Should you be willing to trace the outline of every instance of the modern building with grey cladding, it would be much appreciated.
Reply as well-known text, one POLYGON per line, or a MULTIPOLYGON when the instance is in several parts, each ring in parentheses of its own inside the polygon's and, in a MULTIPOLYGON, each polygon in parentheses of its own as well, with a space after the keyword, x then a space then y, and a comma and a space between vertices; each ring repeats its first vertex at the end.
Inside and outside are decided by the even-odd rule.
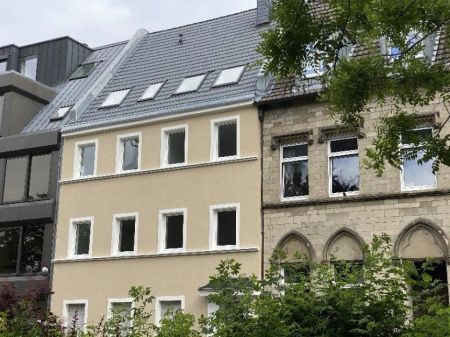
POLYGON ((92 49, 68 37, 64 37, 23 47, 12 45, 0 48, 0 241, 0 285, 13 283, 19 291, 34 287, 48 287, 51 264, 53 239, 55 232, 55 215, 61 143, 60 128, 84 108, 111 75, 124 57, 127 42, 92 49))

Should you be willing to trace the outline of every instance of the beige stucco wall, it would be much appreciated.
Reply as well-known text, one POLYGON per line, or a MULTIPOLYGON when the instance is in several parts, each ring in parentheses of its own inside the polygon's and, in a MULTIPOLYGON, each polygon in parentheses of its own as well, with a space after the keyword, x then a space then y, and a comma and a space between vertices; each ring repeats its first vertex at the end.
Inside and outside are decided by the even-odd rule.
POLYGON ((64 142, 58 216, 53 284, 52 311, 61 315, 63 300, 85 299, 89 301, 89 320, 97 321, 106 311, 107 299, 126 297, 128 289, 133 285, 152 286, 154 296, 186 296, 186 310, 198 314, 206 312, 206 299, 200 297, 197 289, 207 283, 208 279, 221 259, 234 257, 243 263, 244 272, 259 274, 260 270, 261 223, 260 210, 260 162, 259 123, 256 108, 248 108, 187 118, 166 123, 162 122, 80 136, 65 137, 64 142), (240 242, 238 250, 227 252, 209 252, 209 205, 238 203, 240 207, 240 242), (210 164, 211 120, 229 116, 240 116, 240 159, 221 163, 210 164), (159 210, 186 207, 186 254, 169 256, 157 256, 159 210), (160 170, 160 150, 161 128, 184 124, 188 125, 188 167, 160 170), (111 248, 113 213, 139 213, 138 223, 137 258, 111 258, 111 248), (92 257, 100 259, 74 262, 67 259, 67 253, 70 218, 94 217, 92 257), (115 175, 115 164, 117 135, 141 132, 141 172, 119 176, 115 175), (97 174, 101 179, 89 179, 85 181, 72 181, 75 142, 98 139, 98 153, 97 174))

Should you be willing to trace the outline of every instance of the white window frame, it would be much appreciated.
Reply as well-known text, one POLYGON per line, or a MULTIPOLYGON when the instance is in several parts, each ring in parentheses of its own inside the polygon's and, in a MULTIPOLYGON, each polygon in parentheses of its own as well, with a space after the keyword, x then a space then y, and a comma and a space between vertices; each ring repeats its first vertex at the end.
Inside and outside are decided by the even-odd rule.
MULTIPOLYGON (((135 307, 135 303, 133 300, 133 298, 108 298, 107 303, 107 319, 110 319, 112 316, 112 308, 114 303, 130 303, 131 305, 131 309, 134 309, 135 307)), ((133 323, 133 319, 130 323, 132 325, 133 323)))
MULTIPOLYGON (((342 137, 330 139, 328 141, 328 175, 329 195, 333 197, 340 197, 344 195, 344 192, 332 193, 332 159, 338 157, 342 157, 352 155, 358 155, 358 164, 359 178, 361 178, 361 174, 359 162, 360 162, 359 157, 359 142, 358 145, 358 149, 354 150, 337 152, 333 153, 331 151, 331 142, 336 141, 350 139, 356 139, 358 143, 358 136, 354 136, 350 137, 342 137)), ((359 191, 353 191, 345 192, 345 196, 359 195, 361 188, 361 179, 359 182, 359 191)))
MULTIPOLYGON (((404 168, 404 164, 402 163, 400 167, 400 171, 401 191, 404 192, 414 191, 427 190, 436 189, 438 185, 437 175, 435 174, 434 173, 435 180, 435 184, 433 185, 429 185, 417 186, 407 187, 405 186, 404 173, 405 173, 404 168)), ((417 145, 419 146, 415 146, 412 144, 403 144, 404 143, 400 142, 400 147, 403 149, 411 149, 415 148, 419 150, 422 148, 421 144, 417 145)), ((433 127, 427 126, 429 127, 424 127, 416 128, 412 131, 417 131, 429 129, 433 132, 433 127)))
MULTIPOLYGON (((301 145, 305 145, 309 147, 309 146, 307 142, 299 142, 297 143, 293 143, 285 144, 280 146, 280 181, 281 201, 288 201, 303 200, 308 199, 309 194, 304 196, 286 197, 284 195, 284 168, 283 164, 291 162, 308 161, 308 176, 309 174, 309 165, 308 156, 295 157, 289 158, 284 158, 283 155, 283 151, 285 147, 289 147, 301 145)), ((309 152, 309 148, 308 148, 308 152, 309 152)))
POLYGON ((187 208, 178 208, 176 209, 170 209, 160 210, 159 213, 158 239, 158 253, 178 253, 186 251, 186 243, 187 221, 187 208), (171 215, 183 215, 183 244, 182 248, 170 249, 165 249, 166 241, 166 217, 171 215))
POLYGON ((236 159, 240 159, 240 117, 241 116, 238 115, 216 119, 211 120, 211 138, 210 161, 223 161, 236 159), (218 127, 222 125, 226 125, 227 124, 236 124, 236 155, 233 156, 221 157, 218 156, 219 149, 218 148, 219 143, 218 140, 218 127))
POLYGON ((162 168, 167 167, 172 167, 183 166, 187 165, 188 161, 188 124, 184 124, 175 126, 161 128, 161 142, 160 161, 160 165, 162 168), (169 135, 180 132, 180 131, 184 131, 185 135, 184 154, 185 159, 183 163, 168 164, 169 147, 168 143, 169 139, 169 135))
POLYGON ((155 100, 157 96, 166 82, 167 81, 164 81, 160 82, 156 82, 149 85, 148 85, 138 101, 148 101, 155 100), (157 88, 156 89, 154 95, 150 97, 145 97, 147 93, 151 87, 157 88))
POLYGON ((94 222, 94 218, 92 215, 91 217, 87 217, 71 218, 69 222, 70 223, 69 228, 68 246, 67 257, 70 259, 83 259, 92 257, 93 236, 94 222), (76 254, 75 250, 77 243, 77 228, 76 228, 79 223, 86 223, 88 222, 90 223, 90 227, 89 250, 88 254, 84 254, 80 255, 76 254))
POLYGON ((98 139, 90 139, 92 140, 88 140, 75 143, 74 159, 73 178, 76 179, 84 179, 94 177, 97 175, 97 169, 98 147, 98 139), (91 145, 95 145, 94 164, 94 170, 92 175, 82 176, 80 174, 81 164, 81 160, 82 148, 91 145))
POLYGON ((139 212, 134 212, 132 213, 127 213, 115 214, 113 215, 112 228, 111 254, 111 256, 132 256, 137 254, 138 244, 139 212), (120 227, 120 220, 125 220, 132 219, 135 218, 135 224, 134 247, 134 251, 120 252, 119 249, 120 227))
POLYGON ((230 204, 213 205, 209 207, 210 218, 209 220, 210 224, 209 233, 209 246, 210 250, 230 250, 239 249, 240 243, 240 203, 232 203, 230 204), (217 213, 221 211, 228 211, 231 210, 235 210, 236 214, 236 245, 231 245, 223 246, 217 245, 217 230, 218 226, 217 219, 217 213))
POLYGON ((117 136, 116 151, 116 173, 129 173, 136 172, 140 171, 141 167, 141 161, 142 139, 142 132, 133 132, 135 133, 123 134, 117 136), (139 142, 138 155, 138 165, 137 169, 129 170, 123 170, 123 161, 124 147, 123 140, 133 139, 131 138, 138 138, 139 142))
POLYGON ((83 332, 87 332, 86 331, 88 320, 88 300, 86 299, 82 299, 80 300, 63 300, 63 318, 64 326, 67 327, 72 323, 67 320, 69 319, 68 314, 68 306, 71 305, 77 304, 79 305, 84 304, 85 308, 84 318, 83 327, 83 332))
POLYGON ((155 325, 160 326, 160 322, 162 318, 161 302, 176 301, 180 301, 181 303, 181 310, 185 311, 185 296, 159 296, 161 297, 156 297, 155 302, 155 325))
POLYGON ((228 68, 222 69, 219 73, 213 85, 213 87, 218 87, 236 84, 240 81, 247 67, 247 64, 244 65, 236 66, 228 68), (222 83, 218 83, 220 78, 226 70, 227 71, 237 69, 239 69, 240 67, 240 71, 235 81, 224 82, 222 83))

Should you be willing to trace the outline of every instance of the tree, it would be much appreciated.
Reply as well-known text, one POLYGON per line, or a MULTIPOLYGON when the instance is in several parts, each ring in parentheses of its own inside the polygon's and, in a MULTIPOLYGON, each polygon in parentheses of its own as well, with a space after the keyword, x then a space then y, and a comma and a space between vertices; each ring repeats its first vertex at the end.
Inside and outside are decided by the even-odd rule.
POLYGON ((307 66, 326 69, 320 77, 324 88, 321 96, 340 123, 353 127, 361 125, 364 121, 366 112, 373 106, 393 106, 378 122, 377 136, 367 154, 367 164, 382 175, 386 162, 399 169, 404 159, 418 159, 419 163, 435 159, 433 168, 436 172, 442 164, 450 167, 450 135, 442 133, 443 126, 450 121, 450 110, 448 106, 450 98, 450 70, 445 64, 432 63, 430 58, 422 53, 423 45, 432 43, 439 34, 441 43, 450 46, 450 36, 447 32, 450 22, 450 2, 446 0, 299 0, 273 0, 272 15, 273 25, 262 34, 263 40, 257 50, 266 58, 265 71, 280 77, 301 76, 307 66), (421 135, 413 131, 419 124, 415 114, 416 108, 429 104, 436 99, 442 101, 448 114, 445 121, 430 135, 421 135), (364 56, 346 58, 349 49, 365 49, 364 56), (405 143, 415 145, 413 149, 399 149, 400 138, 405 143), (423 157, 418 155, 418 144, 424 151, 423 157))

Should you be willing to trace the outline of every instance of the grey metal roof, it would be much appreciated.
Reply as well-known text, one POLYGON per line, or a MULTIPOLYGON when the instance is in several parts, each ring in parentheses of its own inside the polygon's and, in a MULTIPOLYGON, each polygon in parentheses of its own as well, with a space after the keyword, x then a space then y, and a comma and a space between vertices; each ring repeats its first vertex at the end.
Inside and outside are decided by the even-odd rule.
POLYGON ((72 121, 62 130, 64 132, 149 118, 226 104, 230 104, 245 100, 250 101, 254 98, 257 74, 260 68, 254 63, 262 58, 255 50, 260 41, 261 28, 256 25, 256 9, 198 23, 147 34, 133 52, 117 71, 114 76, 76 121, 72 121), (221 70, 249 63, 239 83, 220 87, 212 87, 221 70), (184 94, 174 95, 183 78, 204 73, 209 73, 198 91, 184 94), (110 92, 123 89, 132 89, 120 106, 105 108, 99 108, 110 92), (149 85, 163 81, 166 82, 154 100, 138 101, 149 85), (182 44, 178 43, 182 33, 182 44))
POLYGON ((26 133, 54 129, 59 129, 69 121, 70 113, 66 115, 63 119, 57 120, 52 120, 52 118, 60 107, 73 106, 91 87, 105 70, 111 62, 119 53, 127 43, 127 41, 101 47, 95 48, 91 54, 84 60, 82 64, 86 64, 96 62, 98 63, 88 77, 75 80, 68 80, 61 85, 57 90, 58 92, 54 99, 39 112, 22 131, 21 133, 26 133))

